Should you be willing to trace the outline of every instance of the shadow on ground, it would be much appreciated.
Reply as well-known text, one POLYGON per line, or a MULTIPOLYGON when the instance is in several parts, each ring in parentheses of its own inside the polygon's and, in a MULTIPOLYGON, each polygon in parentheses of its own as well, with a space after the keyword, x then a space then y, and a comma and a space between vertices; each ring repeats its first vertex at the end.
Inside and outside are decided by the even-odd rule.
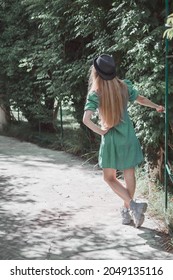
MULTIPOLYGON (((144 250, 141 254, 137 249, 138 244, 136 242, 133 238, 127 238, 122 239, 122 231, 114 232, 114 228, 112 225, 112 232, 107 233, 106 224, 99 223, 95 226, 82 226, 71 224, 72 219, 80 212, 85 212, 86 208, 79 208, 67 209, 63 211, 58 207, 50 210, 45 209, 39 210, 37 214, 33 215, 31 213, 22 211, 22 207, 18 213, 10 212, 10 207, 5 207, 10 201, 21 205, 30 203, 34 205, 34 200, 30 201, 27 197, 27 192, 22 195, 12 191, 14 186, 9 184, 10 178, 8 177, 2 177, 0 187, 1 206, 0 207, 0 260, 11 259, 20 259, 18 260, 27 259, 47 259, 45 260, 54 259, 58 260, 71 259, 109 259, 110 253, 116 257, 128 259, 157 259, 159 255, 155 255, 154 250, 152 255, 144 250)), ((143 241, 141 245, 145 247, 145 243, 154 248, 158 248, 157 242, 163 241, 164 233, 144 227, 138 230, 138 235, 140 235, 143 241)), ((163 247, 161 251, 165 251, 163 247)))

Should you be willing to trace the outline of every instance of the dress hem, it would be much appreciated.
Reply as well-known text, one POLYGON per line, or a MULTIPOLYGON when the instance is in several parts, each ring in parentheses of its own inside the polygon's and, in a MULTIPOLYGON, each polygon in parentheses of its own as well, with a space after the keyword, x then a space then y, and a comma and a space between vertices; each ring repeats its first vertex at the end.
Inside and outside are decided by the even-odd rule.
POLYGON ((112 167, 113 166, 109 167, 111 166, 107 167, 108 166, 104 167, 99 164, 99 167, 103 169, 104 169, 108 168, 117 170, 122 171, 128 169, 135 168, 139 166, 143 161, 143 160, 139 162, 139 163, 125 167, 121 168, 123 167, 119 168, 114 166, 112 167))

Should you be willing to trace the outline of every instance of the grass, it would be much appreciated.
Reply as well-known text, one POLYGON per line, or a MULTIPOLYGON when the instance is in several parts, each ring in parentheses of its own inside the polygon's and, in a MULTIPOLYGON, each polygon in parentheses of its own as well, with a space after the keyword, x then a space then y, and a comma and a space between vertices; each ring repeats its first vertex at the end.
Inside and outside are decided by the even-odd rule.
MULTIPOLYGON (((171 237, 173 238, 173 195, 170 191, 168 194, 168 206, 166 210, 165 205, 165 192, 163 187, 160 182, 155 181, 157 182, 150 181, 148 174, 146 170, 141 168, 137 172, 137 186, 138 186, 137 190, 137 194, 138 196, 142 196, 147 198, 149 207, 148 206, 148 211, 149 215, 160 221, 165 224, 168 229, 169 232, 171 237)), ((171 240, 172 244, 172 248, 173 246, 173 240, 171 240)))

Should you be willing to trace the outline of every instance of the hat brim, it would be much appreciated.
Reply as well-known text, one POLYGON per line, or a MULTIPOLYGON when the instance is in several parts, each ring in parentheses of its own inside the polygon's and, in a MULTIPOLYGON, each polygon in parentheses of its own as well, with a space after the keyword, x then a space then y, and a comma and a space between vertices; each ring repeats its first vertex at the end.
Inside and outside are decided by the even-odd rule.
POLYGON ((110 74, 106 74, 102 72, 100 68, 98 66, 96 61, 98 57, 97 57, 93 59, 93 64, 99 76, 104 80, 111 80, 115 78, 116 76, 116 72, 110 74))

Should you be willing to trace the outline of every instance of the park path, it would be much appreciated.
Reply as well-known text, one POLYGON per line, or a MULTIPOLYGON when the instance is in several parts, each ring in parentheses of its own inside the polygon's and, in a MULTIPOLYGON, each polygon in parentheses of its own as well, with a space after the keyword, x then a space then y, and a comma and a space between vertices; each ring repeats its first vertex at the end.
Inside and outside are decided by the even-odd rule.
POLYGON ((137 229, 132 226, 127 226, 121 225, 121 220, 119 210, 121 203, 120 199, 106 186, 102 179, 101 171, 96 169, 91 165, 86 165, 79 159, 64 152, 50 150, 39 147, 33 144, 18 141, 16 139, 0 136, 0 164, 1 168, 0 173, 0 259, 23 260, 21 259, 46 260, 89 260, 96 259, 100 260, 107 259, 111 260, 130 259, 134 260, 143 259, 173 259, 173 253, 166 252, 162 244, 165 235, 162 231, 158 222, 147 216, 145 222, 141 228, 137 229))

